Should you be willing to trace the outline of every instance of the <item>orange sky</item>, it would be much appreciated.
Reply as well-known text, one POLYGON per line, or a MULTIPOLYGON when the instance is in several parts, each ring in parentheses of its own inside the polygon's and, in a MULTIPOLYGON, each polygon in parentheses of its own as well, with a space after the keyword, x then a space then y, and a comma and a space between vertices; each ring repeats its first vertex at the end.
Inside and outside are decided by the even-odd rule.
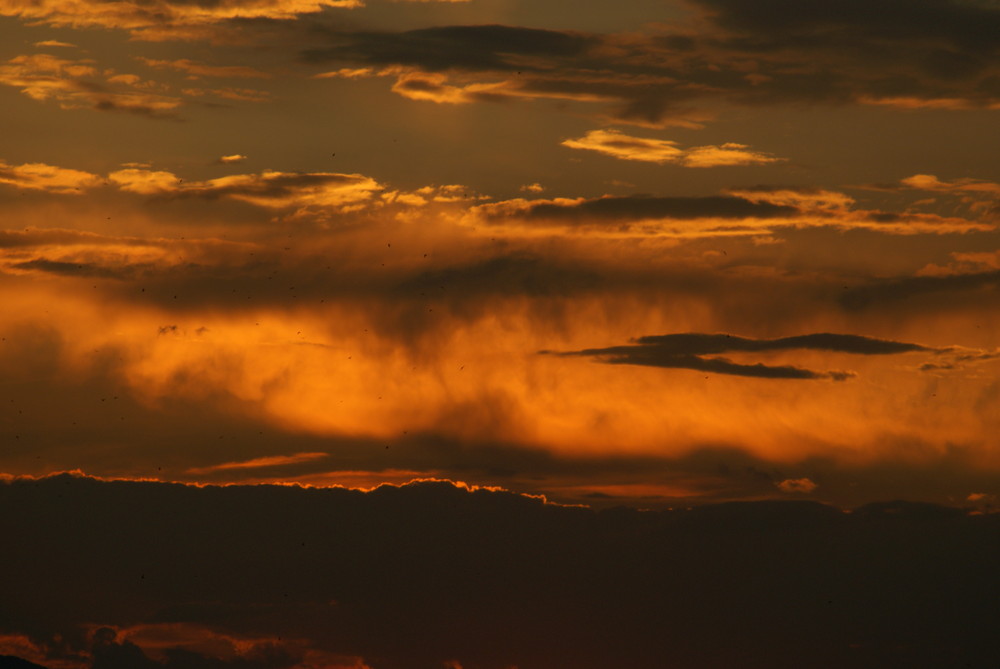
POLYGON ((739 0, 638 1, 563 11, 559 3, 258 0, 232 3, 0 2, 0 82, 4 135, 0 148, 0 334, 0 472, 24 476, 79 469, 93 475, 195 482, 267 481, 359 485, 427 476, 495 485, 575 503, 591 499, 654 506, 717 500, 803 497, 850 505, 892 497, 962 504, 972 495, 1000 495, 1000 399, 997 291, 1000 262, 997 108, 996 10, 970 2, 927 0, 925 11, 898 10, 893 22, 846 7, 830 14, 806 2, 792 11, 755 12, 739 0))

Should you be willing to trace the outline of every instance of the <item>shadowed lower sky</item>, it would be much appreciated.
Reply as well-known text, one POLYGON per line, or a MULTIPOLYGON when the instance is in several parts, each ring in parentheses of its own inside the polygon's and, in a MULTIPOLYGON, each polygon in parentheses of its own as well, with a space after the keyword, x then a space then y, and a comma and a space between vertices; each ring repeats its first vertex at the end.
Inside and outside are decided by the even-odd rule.
MULTIPOLYGON (((988 511, 1000 493, 1000 155, 1000 12, 995 3, 970 0, 795 2, 780 0, 625 0, 611 5, 560 0, 236 0, 225 2, 0 1, 0 472, 22 482, 70 470, 98 478, 193 484, 289 484, 366 489, 427 478, 493 487, 562 504, 659 509, 762 500, 811 501, 845 509, 893 499, 988 511)), ((71 623, 124 630, 153 620, 115 612, 71 623)), ((105 648, 127 647, 106 633, 105 648)))

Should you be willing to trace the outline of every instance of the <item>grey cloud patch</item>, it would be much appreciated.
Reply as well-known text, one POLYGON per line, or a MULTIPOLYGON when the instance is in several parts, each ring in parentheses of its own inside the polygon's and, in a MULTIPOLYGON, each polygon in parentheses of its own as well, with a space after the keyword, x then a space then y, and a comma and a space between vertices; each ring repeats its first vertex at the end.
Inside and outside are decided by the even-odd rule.
POLYGON ((772 366, 761 363, 751 364, 736 363, 724 358, 702 356, 736 352, 764 352, 803 349, 869 355, 881 355, 920 351, 927 352, 935 350, 920 345, 855 335, 823 333, 759 340, 724 334, 680 333, 636 338, 635 344, 566 352, 543 351, 539 353, 566 356, 594 357, 608 364, 623 364, 694 370, 722 374, 773 379, 827 379, 842 381, 854 376, 852 372, 838 371, 818 372, 793 366, 772 366))

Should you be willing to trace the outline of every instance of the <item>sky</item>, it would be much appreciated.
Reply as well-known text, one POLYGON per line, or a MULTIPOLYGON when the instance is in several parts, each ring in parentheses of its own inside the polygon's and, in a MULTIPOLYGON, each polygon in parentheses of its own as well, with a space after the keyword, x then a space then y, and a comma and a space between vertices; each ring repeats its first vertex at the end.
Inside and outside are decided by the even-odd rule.
MULTIPOLYGON (((645 510, 672 527, 676 509, 782 502, 822 515, 896 500, 983 513, 1000 495, 1000 6, 995 0, 0 0, 0 486, 12 499, 36 489, 43 510, 55 503, 56 481, 80 486, 82 500, 105 487, 130 508, 132 498, 182 495, 175 486, 227 495, 293 495, 297 505, 347 504, 344 488, 406 506, 424 504, 423 490, 521 496, 536 519, 558 507, 613 525, 621 507, 645 510)), ((137 625, 154 625, 191 603, 140 598, 131 589, 113 589, 121 608, 59 621, 4 619, 2 653, 79 668, 123 661, 131 643, 149 662, 176 666, 137 625), (87 637, 90 651, 51 640, 87 637)), ((491 666, 478 647, 464 659, 367 645, 358 634, 335 662, 370 666, 491 666)), ((496 666, 567 667, 522 639, 496 666)), ((660 535, 649 528, 619 530, 654 553, 660 535)), ((225 639, 245 651, 254 633, 247 622, 225 639)), ((690 655, 690 666, 733 666, 726 658, 690 655)), ((213 493, 177 507, 194 517, 213 493)), ((31 540, 71 545, 55 532, 31 540)))

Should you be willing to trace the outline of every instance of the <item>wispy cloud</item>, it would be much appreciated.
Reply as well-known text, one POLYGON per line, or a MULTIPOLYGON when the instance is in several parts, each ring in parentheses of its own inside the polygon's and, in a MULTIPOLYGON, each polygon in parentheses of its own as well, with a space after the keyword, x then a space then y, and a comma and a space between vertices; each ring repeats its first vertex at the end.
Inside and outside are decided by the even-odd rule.
POLYGON ((225 66, 205 64, 187 59, 167 60, 161 60, 140 57, 136 59, 152 68, 173 70, 187 74, 191 78, 205 77, 224 78, 251 78, 264 79, 271 78, 271 74, 258 69, 246 66, 225 66))
POLYGON ((303 452, 290 455, 266 456, 243 461, 229 462, 203 467, 189 468, 186 473, 198 475, 231 470, 256 469, 283 466, 314 461, 328 457, 328 453, 316 452, 303 452))
POLYGON ((678 147, 675 141, 630 136, 615 130, 593 130, 581 138, 564 140, 561 144, 566 147, 593 151, 619 159, 664 164, 668 163, 697 168, 762 164, 777 162, 781 160, 766 153, 751 151, 745 144, 727 143, 720 146, 701 146, 684 149, 678 147))
POLYGON ((72 48, 76 48, 77 45, 67 42, 56 40, 45 40, 43 41, 35 42, 32 46, 41 47, 72 48))
POLYGON ((89 108, 105 111, 119 111, 155 117, 167 117, 182 104, 180 99, 152 91, 133 75, 110 75, 102 82, 102 76, 93 60, 68 60, 45 54, 33 54, 16 56, 0 64, 0 84, 19 88, 20 92, 37 101, 54 101, 63 109, 89 108))

